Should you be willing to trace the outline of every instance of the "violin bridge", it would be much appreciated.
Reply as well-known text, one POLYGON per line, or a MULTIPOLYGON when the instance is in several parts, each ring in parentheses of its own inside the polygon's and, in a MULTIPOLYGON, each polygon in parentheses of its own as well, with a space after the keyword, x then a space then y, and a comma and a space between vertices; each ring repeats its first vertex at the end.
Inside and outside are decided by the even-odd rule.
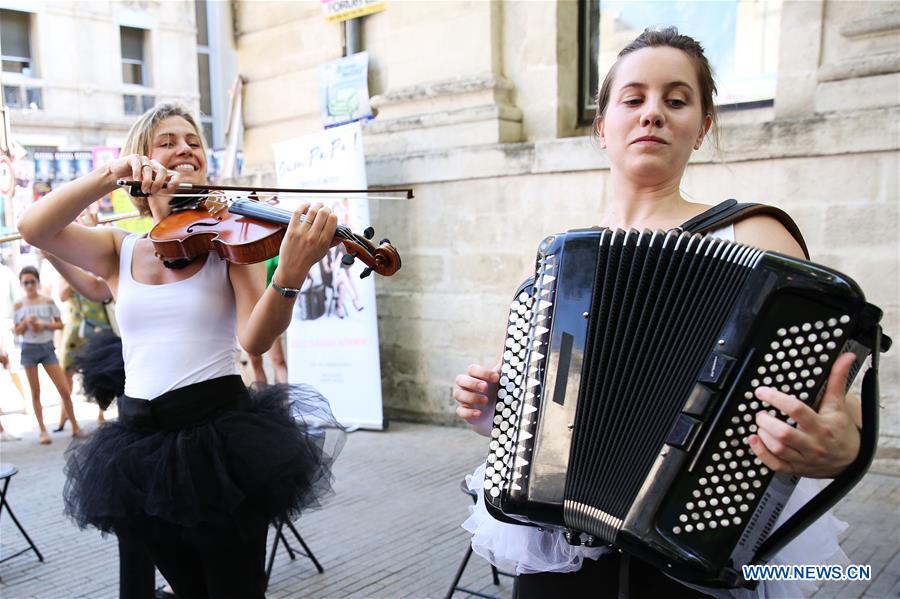
POLYGON ((227 209, 228 205, 225 197, 219 198, 211 195, 204 202, 208 212, 210 215, 214 216, 227 209))

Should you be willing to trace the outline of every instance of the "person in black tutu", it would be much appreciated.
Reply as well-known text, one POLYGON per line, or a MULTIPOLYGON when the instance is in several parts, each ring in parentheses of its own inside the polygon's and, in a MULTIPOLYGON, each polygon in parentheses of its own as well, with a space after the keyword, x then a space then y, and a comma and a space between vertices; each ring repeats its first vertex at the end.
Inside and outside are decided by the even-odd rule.
POLYGON ((294 300, 289 289, 299 287, 310 269, 332 245, 337 221, 326 207, 304 204, 295 212, 285 234, 272 284, 265 288, 265 264, 237 265, 224 262, 214 252, 189 261, 162 263, 148 238, 109 228, 89 228, 73 222, 85 207, 115 189, 118 178, 139 180, 146 198, 134 198, 134 204, 157 223, 171 212, 164 184, 205 184, 206 156, 202 133, 190 111, 178 104, 161 104, 142 115, 131 128, 120 158, 54 191, 31 206, 18 224, 25 241, 104 278, 115 296, 125 375, 123 394, 118 400, 119 420, 100 427, 90 439, 73 445, 67 452, 65 510, 82 528, 89 526, 118 536, 121 597, 153 597, 153 563, 182 599, 198 597, 264 597, 266 527, 277 518, 296 516, 303 508, 314 506, 330 491, 332 462, 344 438, 324 398, 308 386, 275 385, 250 393, 236 372, 236 338, 251 355, 264 353, 289 324, 294 300))

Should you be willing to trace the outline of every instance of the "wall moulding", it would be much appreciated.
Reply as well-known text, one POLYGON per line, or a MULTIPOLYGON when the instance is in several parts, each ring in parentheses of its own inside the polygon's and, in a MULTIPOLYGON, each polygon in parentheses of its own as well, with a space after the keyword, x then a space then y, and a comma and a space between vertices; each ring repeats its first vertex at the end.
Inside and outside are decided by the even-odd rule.
POLYGON ((848 22, 841 26, 839 30, 842 36, 850 39, 872 35, 888 33, 893 31, 900 30, 900 10, 894 9, 881 12, 879 14, 858 19, 848 22))
MULTIPOLYGON (((369 155, 367 162, 368 179, 371 185, 418 184, 533 174, 603 170, 610 168, 608 160, 589 137, 573 137, 546 141, 468 145, 385 155, 369 155)), ((763 123, 741 123, 723 127, 721 131, 722 152, 711 150, 707 145, 691 159, 692 164, 726 163, 785 158, 809 157, 900 150, 900 137, 886 133, 883 124, 900 121, 900 106, 881 109, 827 114, 807 118, 779 119, 763 123)))
POLYGON ((825 82, 880 75, 900 72, 900 56, 895 52, 884 52, 822 65, 817 72, 817 81, 825 82))
POLYGON ((397 103, 421 100, 425 98, 464 94, 489 90, 507 93, 512 91, 514 87, 511 81, 493 74, 481 74, 475 76, 438 81, 395 89, 373 97, 371 101, 372 106, 378 108, 397 103))
POLYGON ((367 154, 372 155, 393 155, 469 145, 485 145, 515 142, 522 140, 522 112, 512 101, 514 86, 508 79, 491 74, 481 74, 473 76, 433 82, 391 90, 370 100, 378 118, 365 124, 367 154))

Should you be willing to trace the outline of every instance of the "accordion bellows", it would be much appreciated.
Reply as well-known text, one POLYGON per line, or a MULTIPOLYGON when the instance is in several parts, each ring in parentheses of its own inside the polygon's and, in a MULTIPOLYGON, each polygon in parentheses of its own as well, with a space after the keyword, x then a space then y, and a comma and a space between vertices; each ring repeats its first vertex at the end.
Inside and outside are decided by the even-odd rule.
POLYGON ((539 249, 534 278, 519 288, 511 307, 484 487, 487 509, 500 520, 566 529, 572 543, 611 543, 683 579, 710 586, 741 586, 740 566, 756 560, 798 478, 770 472, 751 451, 746 437, 756 431, 755 414, 761 410, 786 418, 753 396, 757 386, 772 386, 816 407, 835 359, 846 350, 857 354, 854 376, 868 355, 878 351, 880 310, 867 303, 855 283, 839 273, 811 263, 724 240, 685 233, 594 229, 572 231, 545 239, 539 249))

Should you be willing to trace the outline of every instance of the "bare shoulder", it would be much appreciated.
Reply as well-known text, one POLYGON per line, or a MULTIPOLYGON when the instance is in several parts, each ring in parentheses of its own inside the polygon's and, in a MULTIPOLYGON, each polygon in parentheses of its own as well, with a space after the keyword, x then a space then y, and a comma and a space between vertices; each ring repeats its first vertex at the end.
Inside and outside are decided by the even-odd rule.
POLYGON ((130 232, 121 228, 112 226, 98 226, 94 227, 83 227, 88 233, 96 239, 103 239, 105 243, 112 244, 117 250, 120 245, 122 240, 130 234, 130 232))
POLYGON ((113 241, 116 250, 116 254, 120 252, 122 241, 131 233, 125 230, 115 227, 105 227, 103 228, 109 231, 113 241))
POLYGON ((105 280, 110 278, 114 278, 118 276, 119 264, 119 258, 121 255, 121 251, 123 240, 131 234, 129 231, 115 227, 104 227, 109 233, 113 251, 110 257, 111 263, 106 271, 104 276, 98 273, 93 273, 105 280))
POLYGON ((104 228, 95 227, 95 229, 101 229, 103 233, 107 236, 107 239, 113 251, 113 255, 116 259, 121 253, 122 241, 131 234, 129 231, 115 227, 102 227, 104 228))
POLYGON ((24 304, 22 300, 18 300, 14 302, 14 310, 18 310, 22 308, 24 304))
POLYGON ((735 237, 738 242, 768 250, 799 258, 805 258, 802 248, 781 222, 772 216, 764 215, 755 215, 735 223, 735 237))
POLYGON ((46 296, 41 296, 42 301, 43 303, 48 305, 52 305, 56 302, 50 297, 46 296))

